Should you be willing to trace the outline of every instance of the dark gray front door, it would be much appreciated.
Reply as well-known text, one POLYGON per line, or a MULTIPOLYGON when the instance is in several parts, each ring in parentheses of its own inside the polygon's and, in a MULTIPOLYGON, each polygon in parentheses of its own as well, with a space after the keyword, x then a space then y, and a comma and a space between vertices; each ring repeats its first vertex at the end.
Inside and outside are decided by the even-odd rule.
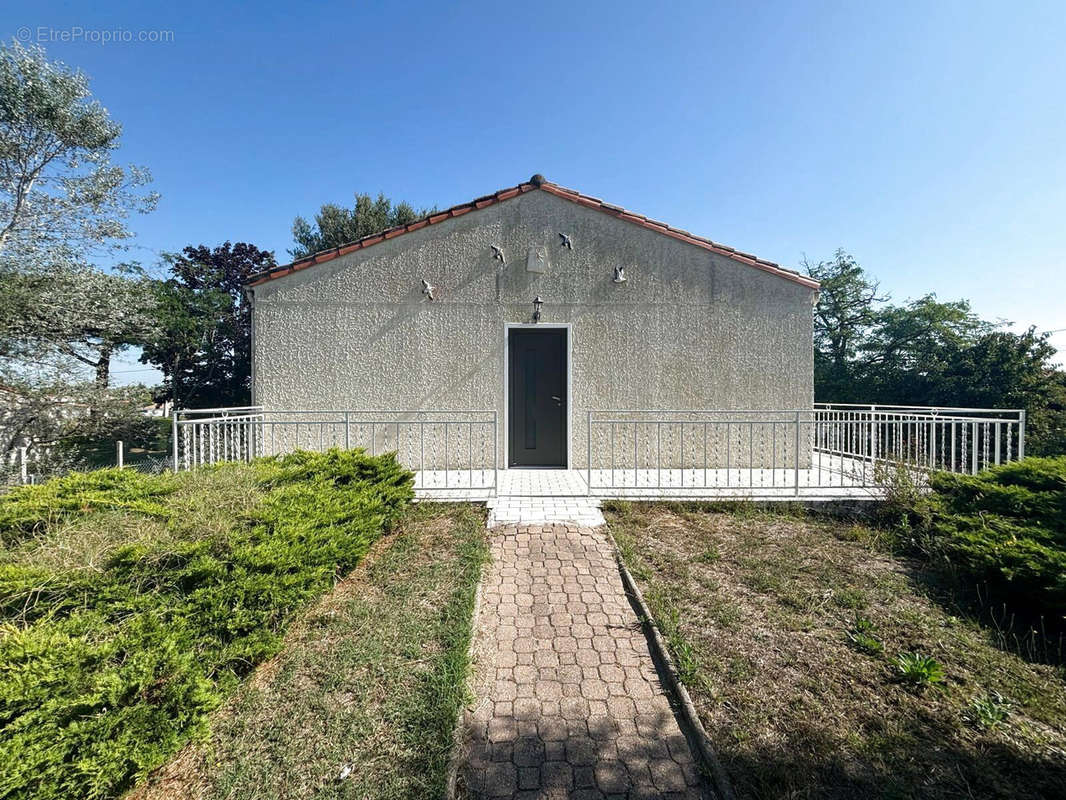
POLYGON ((566 467, 566 329, 541 329, 510 329, 509 334, 509 466, 566 467))

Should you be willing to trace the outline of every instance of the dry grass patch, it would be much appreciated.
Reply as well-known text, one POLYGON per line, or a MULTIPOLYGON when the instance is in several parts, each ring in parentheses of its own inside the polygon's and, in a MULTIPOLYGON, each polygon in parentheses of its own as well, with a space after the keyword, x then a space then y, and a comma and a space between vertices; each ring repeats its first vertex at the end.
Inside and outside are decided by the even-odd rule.
POLYGON ((102 570, 117 549, 130 545, 168 546, 177 542, 224 536, 238 523, 247 519, 261 503, 268 490, 260 484, 254 471, 238 464, 225 464, 214 468, 173 475, 166 474, 153 478, 171 492, 164 497, 169 515, 164 518, 133 514, 125 510, 106 510, 60 518, 43 530, 27 537, 8 550, 0 551, 1 562, 64 570, 102 570))
POLYGON ((158 773, 133 797, 189 800, 303 798, 417 798, 442 796, 455 721, 464 698, 473 601, 482 565, 487 557, 483 511, 472 506, 416 504, 410 508, 394 533, 379 541, 359 566, 307 612, 288 634, 283 651, 260 668, 213 722, 210 742, 188 749, 158 773))
POLYGON ((898 797, 903 798, 995 797, 1032 798, 1060 796, 1066 783, 1066 685, 1062 668, 1031 663, 996 646, 996 636, 952 606, 951 595, 915 562, 894 556, 879 543, 880 532, 845 522, 745 509, 724 512, 679 505, 617 503, 606 508, 608 522, 665 635, 706 727, 742 798, 898 797), (898 661, 902 654, 916 654, 926 659, 898 661))

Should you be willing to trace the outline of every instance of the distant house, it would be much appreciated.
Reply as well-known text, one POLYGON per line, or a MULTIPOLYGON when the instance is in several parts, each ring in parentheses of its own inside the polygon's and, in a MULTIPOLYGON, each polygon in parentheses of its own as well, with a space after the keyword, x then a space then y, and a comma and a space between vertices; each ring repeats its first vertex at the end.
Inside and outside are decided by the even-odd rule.
POLYGON ((168 400, 161 401, 163 402, 149 404, 141 407, 140 412, 143 416, 152 417, 169 417, 172 412, 172 402, 168 400))
POLYGON ((582 467, 588 412, 609 409, 811 409, 813 400, 812 306, 819 284, 798 273, 534 176, 528 182, 253 277, 247 287, 253 306, 253 402, 273 410, 362 409, 393 411, 488 409, 496 412, 501 467, 582 467))

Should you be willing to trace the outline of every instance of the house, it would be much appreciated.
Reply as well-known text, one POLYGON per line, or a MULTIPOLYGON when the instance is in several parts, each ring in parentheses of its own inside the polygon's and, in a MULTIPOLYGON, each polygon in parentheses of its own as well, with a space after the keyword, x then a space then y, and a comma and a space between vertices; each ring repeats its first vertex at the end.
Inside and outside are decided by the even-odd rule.
POLYGON ((528 181, 388 231, 253 276, 246 287, 253 307, 253 402, 271 411, 357 409, 413 416, 419 411, 491 411, 500 467, 585 467, 592 413, 608 410, 812 409, 813 397, 812 308, 819 284, 806 276, 534 176, 528 181))

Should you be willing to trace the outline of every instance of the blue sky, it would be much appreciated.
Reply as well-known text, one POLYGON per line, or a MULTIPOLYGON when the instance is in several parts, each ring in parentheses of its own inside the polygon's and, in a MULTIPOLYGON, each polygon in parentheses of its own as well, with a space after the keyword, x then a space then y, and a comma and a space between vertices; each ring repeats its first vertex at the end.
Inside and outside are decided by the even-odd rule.
MULTIPOLYGON (((163 200, 155 214, 135 219, 136 258, 151 266, 162 252, 192 243, 251 242, 287 260, 292 219, 328 201, 349 203, 355 191, 386 194, 419 205, 449 206, 542 173, 550 179, 794 268, 803 256, 825 260, 840 246, 852 252, 898 301, 933 291, 943 299, 970 298, 979 314, 1045 329, 1066 328, 1066 15, 1061 3, 551 3, 256 3, 47 2, 6 2, 0 34, 40 40, 50 54, 90 74, 95 94, 125 128, 120 160, 149 166, 163 200), (172 32, 170 43, 86 41, 114 30, 172 32)), ((152 373, 120 373, 122 380, 153 380, 152 373)), ((1066 352, 1066 332, 1053 339, 1066 352)))

